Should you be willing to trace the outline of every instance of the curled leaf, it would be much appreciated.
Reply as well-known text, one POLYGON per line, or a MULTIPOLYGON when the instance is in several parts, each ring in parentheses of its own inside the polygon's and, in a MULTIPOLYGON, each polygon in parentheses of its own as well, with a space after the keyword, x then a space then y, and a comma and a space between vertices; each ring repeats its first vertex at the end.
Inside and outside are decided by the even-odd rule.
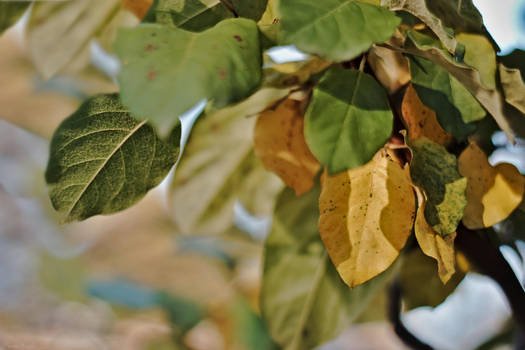
POLYGON ((386 156, 386 152, 380 151, 371 161, 363 166, 331 176, 325 172, 322 183, 322 190, 319 202, 320 212, 319 227, 322 239, 331 259, 344 282, 352 287, 366 282, 388 268, 398 256, 411 232, 415 211, 415 201, 408 169, 404 169, 386 156))
POLYGON ((522 113, 525 114, 525 84, 520 70, 516 69, 508 68, 501 64, 500 63, 499 68, 500 77, 506 101, 511 105, 517 109, 522 113))
POLYGON ((301 101, 287 99, 278 105, 275 110, 267 110, 260 115, 255 126, 254 139, 255 154, 260 158, 266 168, 276 173, 286 184, 294 189, 296 194, 300 195, 310 190, 314 184, 314 178, 320 166, 309 150, 304 138, 303 129, 304 124, 301 109, 301 101))
POLYGON ((471 229, 478 229, 491 226, 507 218, 519 205, 523 200, 525 185, 525 179, 513 165, 504 163, 493 166, 489 163, 486 154, 474 143, 470 143, 468 147, 463 151, 459 158, 459 172, 468 180, 466 192, 467 200, 463 222, 465 226, 471 229))
POLYGON ((415 235, 422 252, 426 255, 436 260, 438 264, 438 273, 441 280, 445 285, 455 273, 455 258, 454 241, 457 233, 450 234, 443 237, 434 231, 425 218, 425 209, 427 201, 422 190, 416 187, 415 190, 418 201, 418 208, 414 226, 415 235))

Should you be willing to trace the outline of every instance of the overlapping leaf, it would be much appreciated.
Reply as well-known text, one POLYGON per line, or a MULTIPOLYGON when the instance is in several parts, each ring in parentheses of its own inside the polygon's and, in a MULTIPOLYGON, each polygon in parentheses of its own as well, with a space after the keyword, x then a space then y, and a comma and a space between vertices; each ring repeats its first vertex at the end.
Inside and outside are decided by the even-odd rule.
POLYGON ((148 116, 151 122, 160 127, 168 126, 181 114, 204 98, 211 99, 217 108, 247 97, 259 85, 261 78, 261 57, 259 45, 259 36, 256 24, 252 21, 245 19, 231 19, 222 21, 217 26, 200 33, 192 33, 176 28, 158 25, 144 25, 131 29, 122 30, 117 38, 116 51, 123 63, 119 78, 123 103, 136 114, 148 116))
POLYGON ((369 161, 378 150, 383 146, 390 136, 392 131, 393 117, 385 90, 370 76, 363 72, 338 68, 333 68, 328 71, 314 91, 305 119, 305 135, 307 142, 316 158, 329 169, 330 173, 334 173, 359 166, 369 161))
POLYGON ((498 125, 507 135, 512 142, 516 133, 511 124, 509 115, 505 108, 503 97, 499 91, 488 88, 483 85, 479 72, 471 67, 457 61, 437 46, 435 42, 427 37, 422 36, 408 35, 413 46, 408 46, 401 50, 407 53, 427 59, 448 72, 466 88, 492 116, 498 125))
POLYGON ((322 190, 319 202, 320 211, 319 226, 321 237, 332 261, 343 280, 351 287, 361 284, 371 279, 388 268, 398 256, 411 232, 415 211, 415 200, 409 175, 408 168, 403 169, 400 165, 387 157, 386 152, 379 151, 373 160, 363 166, 332 176, 325 173, 322 184, 322 190))
POLYGON ((90 55, 90 44, 92 40, 111 20, 117 14, 121 4, 119 0, 78 0, 74 1, 53 1, 49 2, 39 1, 34 4, 28 24, 27 31, 27 39, 33 61, 38 70, 44 77, 48 78, 73 66, 83 67, 89 63, 90 55))
POLYGON ((424 255, 420 250, 417 249, 404 256, 403 263, 400 273, 400 283, 403 290, 403 299, 408 310, 420 307, 435 307, 439 305, 453 292, 464 276, 463 274, 457 274, 450 280, 446 283, 439 278, 435 270, 435 265, 433 260, 424 255))
POLYGON ((278 105, 275 110, 270 109, 264 112, 259 116, 255 129, 254 141, 255 153, 262 161, 266 168, 276 173, 286 184, 294 189, 298 196, 310 190, 314 184, 314 178, 320 166, 309 150, 304 138, 303 117, 301 102, 291 99, 287 99, 278 105))
POLYGON ((54 134, 51 145, 49 161, 46 172, 46 180, 50 189, 50 197, 53 205, 66 221, 82 220, 97 214, 110 214, 124 209, 132 205, 144 196, 148 190, 160 183, 178 158, 180 135, 180 127, 177 128, 168 144, 157 137, 152 127, 144 121, 136 121, 120 102, 117 94, 96 96, 86 102, 71 116, 62 123, 54 134))
MULTIPOLYGON (((428 7, 428 1, 424 0, 382 0, 382 4, 391 10, 396 11, 403 10, 417 17, 430 28, 439 39, 443 45, 450 53, 455 54, 457 45, 457 41, 452 32, 447 28, 445 26, 440 18, 434 15, 428 7)), ((441 0, 436 1, 440 2, 441 0)))
POLYGON ((465 53, 463 59, 464 63, 478 71, 482 85, 489 89, 496 90, 496 73, 497 67, 496 58, 496 54, 492 45, 486 36, 477 34, 465 33, 461 33, 457 35, 458 41, 465 47, 465 53))
POLYGON ((243 102, 202 117, 197 122, 192 131, 180 162, 177 167, 171 186, 170 202, 173 207, 173 219, 183 233, 221 233, 232 225, 234 204, 244 192, 246 199, 242 202, 252 213, 257 215, 270 214, 273 207, 273 197, 281 187, 280 181, 272 174, 265 170, 255 156, 253 150, 253 131, 256 121, 255 115, 286 96, 290 90, 282 89, 262 89, 243 102))
POLYGON ((468 180, 466 192, 467 202, 463 219, 465 226, 471 229, 478 229, 491 226, 507 218, 519 205, 523 199, 525 187, 525 179, 514 166, 506 163, 499 164, 495 166, 491 166, 484 152, 474 143, 470 143, 468 147, 463 151, 458 160, 460 173, 468 180))
POLYGON ((296 45, 299 49, 305 52, 319 55, 335 61, 340 61, 352 59, 370 48, 372 44, 385 41, 389 39, 400 22, 393 12, 372 4, 351 0, 325 0, 321 1, 309 0, 280 0, 278 4, 278 11, 281 16, 281 34, 283 43, 296 45))
POLYGON ((408 61, 401 53, 380 46, 376 46, 371 48, 368 54, 367 60, 374 72, 375 76, 388 91, 391 94, 395 92, 410 81, 410 75, 408 61))
POLYGON ((413 152, 413 157, 411 165, 411 176, 414 183, 423 190, 427 197, 425 212, 425 217, 432 229, 442 236, 446 236, 455 232, 458 225, 463 216, 464 209, 467 203, 465 192, 467 184, 467 179, 462 177, 459 173, 457 167, 457 160, 455 156, 451 154, 442 146, 423 137, 408 143, 413 152))
POLYGON ((470 93, 457 79, 450 75, 447 71, 428 60, 416 57, 411 57, 410 62, 410 66, 412 77, 412 83, 423 103, 436 112, 438 120, 445 130, 449 132, 459 139, 463 139, 475 130, 475 126, 466 124, 481 119, 487 115, 485 111, 470 93))
POLYGON ((438 122, 435 111, 425 106, 419 98, 413 86, 410 84, 406 91, 402 101, 401 109, 403 121, 408 131, 408 137, 411 141, 421 137, 425 137, 441 145, 446 145, 452 141, 452 136, 444 130, 438 122))
POLYGON ((438 268, 438 274, 443 284, 446 284, 455 273, 455 258, 454 241, 457 233, 452 233, 443 237, 439 234, 429 225, 425 216, 425 210, 427 203, 427 199, 421 189, 415 187, 415 191, 418 199, 418 207, 414 227, 415 235, 422 252, 426 255, 436 260, 438 268))
POLYGON ((318 187, 298 198, 291 189, 286 189, 280 196, 277 203, 271 233, 266 242, 265 248, 263 282, 261 300, 262 313, 272 336, 284 349, 291 350, 311 349, 333 338, 362 313, 377 294, 389 280, 394 270, 393 268, 366 284, 350 289, 342 282, 329 260, 321 242, 317 228, 318 209, 317 202, 319 191, 318 187))

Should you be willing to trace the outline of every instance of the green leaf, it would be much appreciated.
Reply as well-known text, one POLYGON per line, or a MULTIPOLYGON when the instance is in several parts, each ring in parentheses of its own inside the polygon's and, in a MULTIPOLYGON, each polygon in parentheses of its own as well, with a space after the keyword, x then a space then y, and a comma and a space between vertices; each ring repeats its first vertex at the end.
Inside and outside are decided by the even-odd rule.
POLYGON ((269 0, 230 0, 231 4, 235 10, 237 14, 241 17, 248 18, 256 21, 260 20, 262 16, 266 9, 269 0))
POLYGON ((156 186, 166 176, 178 157, 180 137, 180 126, 176 127, 170 144, 158 139, 151 125, 135 120, 120 102, 117 94, 95 96, 87 101, 72 115, 63 122, 56 131, 51 142, 50 155, 45 177, 50 189, 50 197, 54 207, 63 217, 65 221, 82 220, 97 214, 110 214, 124 209, 132 205, 144 196, 148 190, 156 186))
POLYGON ((16 23, 26 10, 31 3, 30 1, 22 2, 11 2, 0 2, 0 34, 7 29, 16 23))
POLYGON ((273 198, 282 185, 276 176, 266 171, 253 153, 253 131, 257 120, 254 116, 288 94, 288 89, 266 89, 259 91, 249 98, 238 104, 201 117, 194 127, 174 175, 170 192, 170 202, 173 207, 173 220, 182 233, 200 233, 204 234, 221 233, 232 225, 233 217, 233 207, 236 200, 241 199, 244 205, 254 214, 259 215, 270 214, 273 206, 273 198))
POLYGON ((334 68, 327 72, 314 92, 305 117, 305 137, 312 152, 322 164, 328 166, 330 172, 334 173, 359 166, 369 161, 373 156, 386 142, 392 133, 393 117, 385 90, 369 75, 359 71, 334 68))
POLYGON ((233 13, 218 0, 158 0, 144 20, 146 22, 156 22, 160 24, 169 25, 192 31, 201 31, 212 27, 219 22, 227 18, 233 18, 233 13))
POLYGON ((318 55, 336 61, 351 60, 370 48, 372 44, 386 41, 390 38, 401 21, 395 14, 381 7, 353 0, 279 0, 278 5, 278 11, 281 16, 281 31, 283 43, 296 45, 302 51, 318 55))
POLYGON ((35 3, 32 9, 27 28, 27 40, 33 62, 37 69, 46 79, 69 68, 83 67, 89 65, 90 55, 90 46, 92 39, 102 31, 118 12, 120 5, 120 0, 81 0, 79 1, 56 1, 46 2, 40 1, 35 3))
POLYGON ((275 341, 288 350, 311 349, 335 337, 364 311, 368 304, 387 283, 394 269, 390 269, 369 282, 352 289, 348 288, 340 278, 327 256, 317 230, 317 222, 319 214, 317 202, 320 192, 318 187, 299 198, 291 189, 284 190, 278 200, 271 233, 265 244, 263 280, 261 299, 262 314, 275 341))
POLYGON ((149 117, 151 122, 157 126, 164 127, 173 123, 177 117, 203 99, 211 99, 217 108, 247 97, 259 85, 261 78, 261 55, 259 45, 259 35, 255 22, 245 19, 229 19, 221 22, 212 28, 200 33, 195 33, 159 25, 142 25, 136 28, 123 30, 119 33, 116 44, 116 51, 123 63, 119 79, 123 103, 130 108, 133 113, 149 117))
POLYGON ((476 100, 457 79, 450 75, 446 70, 423 58, 415 57, 410 57, 410 69, 412 77, 412 83, 423 103, 435 111, 439 122, 443 128, 459 140, 463 140, 475 130, 475 126, 467 124, 468 123, 482 119, 486 113, 476 100))
POLYGON ((504 65, 500 64, 499 69, 501 83, 504 91, 505 98, 507 102, 518 110, 525 115, 525 85, 522 73, 519 69, 514 69, 505 67, 504 65))
POLYGON ((433 142, 426 138, 422 137, 412 142, 409 141, 409 145, 413 152, 413 157, 411 165, 411 176, 414 183, 425 191, 428 200, 425 209, 425 216, 428 222, 436 232, 443 236, 455 232, 457 226, 462 218, 465 207, 467 203, 465 192, 467 184, 467 180, 460 175, 458 171, 456 157, 448 152, 443 146, 433 142))
POLYGON ((457 34, 457 39, 465 48, 465 53, 463 59, 466 64, 476 69, 480 75, 481 83, 489 89, 496 89, 496 68, 497 70, 496 54, 492 45, 486 36, 477 34, 463 33, 457 34))
POLYGON ((407 310, 410 310, 418 307, 425 306, 435 307, 442 303, 455 289, 464 277, 464 273, 457 273, 444 285, 437 272, 435 261, 431 258, 422 253, 421 249, 415 249, 404 256, 399 277, 402 290, 403 290, 403 297, 407 310))

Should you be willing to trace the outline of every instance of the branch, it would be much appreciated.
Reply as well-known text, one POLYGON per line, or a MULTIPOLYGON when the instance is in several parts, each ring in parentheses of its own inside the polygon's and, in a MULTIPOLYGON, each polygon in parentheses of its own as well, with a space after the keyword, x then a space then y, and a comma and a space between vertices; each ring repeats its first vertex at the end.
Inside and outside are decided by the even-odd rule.
POLYGON ((235 8, 231 2, 229 1, 231 0, 220 0, 221 3, 233 14, 236 19, 237 17, 238 19, 239 15, 235 9, 235 8))
POLYGON ((401 295, 402 293, 399 281, 395 280, 391 285, 389 289, 388 300, 388 318, 394 328, 396 334, 403 342, 407 346, 415 350, 433 350, 433 348, 416 337, 404 326, 400 317, 401 313, 402 300, 401 295))
POLYGON ((487 236, 480 235, 480 233, 470 230, 460 224, 457 231, 456 246, 477 269, 481 273, 490 277, 499 284, 507 298, 513 313, 513 316, 519 328, 525 332, 525 292, 520 282, 512 269, 497 247, 491 244, 487 236))

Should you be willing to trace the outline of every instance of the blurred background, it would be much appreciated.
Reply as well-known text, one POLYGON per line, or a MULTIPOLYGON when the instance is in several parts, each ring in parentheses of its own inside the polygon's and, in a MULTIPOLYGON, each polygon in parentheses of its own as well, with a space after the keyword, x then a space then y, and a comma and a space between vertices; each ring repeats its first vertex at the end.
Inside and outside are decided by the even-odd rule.
MULTIPOLYGON (((137 205, 116 215, 93 218, 80 223, 60 225, 48 200, 44 178, 50 137, 59 122, 73 112, 86 97, 96 93, 118 91, 114 81, 119 66, 102 38, 87 41, 71 65, 48 80, 41 73, 53 68, 53 61, 43 69, 34 64, 43 60, 27 46, 35 27, 28 28, 28 19, 24 16, 16 26, 0 36, 0 349, 76 350, 85 349, 163 350, 172 349, 218 350, 225 349, 276 349, 259 317, 258 300, 260 285, 262 243, 269 226, 269 218, 252 218, 240 205, 235 207, 236 225, 221 235, 188 236, 178 234, 173 219, 173 210, 166 202, 168 187, 166 183, 153 190, 137 205)), ((510 314, 506 301, 496 284, 482 276, 470 273, 452 295, 441 305, 433 309, 420 307, 404 315, 404 322, 418 336, 439 349, 474 349, 488 341, 508 325, 510 314)), ((475 0, 488 28, 505 54, 517 48, 525 48, 525 0, 475 0)), ((404 349, 386 322, 376 321, 354 325, 322 349, 404 349)), ((503 135, 494 135, 494 143, 499 147, 492 156, 492 162, 509 161, 525 171, 525 145, 508 146, 503 135)), ((131 26, 139 21, 123 8, 115 14, 108 36, 119 26, 131 26)), ((525 276, 517 251, 503 248, 503 252, 522 281, 525 276)), ((289 48, 275 54, 283 61, 296 59, 298 53, 289 48)), ((185 132, 189 130, 194 111, 186 115, 185 132)), ((49 51, 56 43, 42 43, 49 51)), ((518 244, 519 250, 525 253, 525 246, 518 244)))

